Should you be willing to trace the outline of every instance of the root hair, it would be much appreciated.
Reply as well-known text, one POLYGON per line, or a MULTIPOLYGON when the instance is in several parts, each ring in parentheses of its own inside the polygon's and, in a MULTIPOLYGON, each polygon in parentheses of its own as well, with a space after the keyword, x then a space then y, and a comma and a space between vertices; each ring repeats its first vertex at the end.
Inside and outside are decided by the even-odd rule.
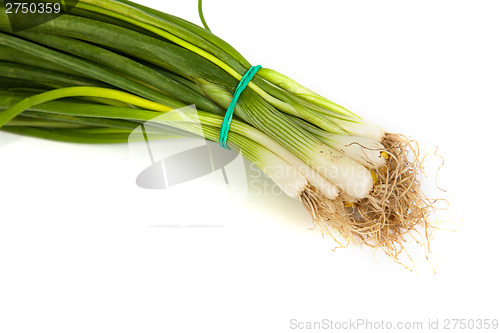
POLYGON ((316 225, 320 226, 323 235, 328 234, 340 243, 332 234, 331 229, 349 243, 360 244, 365 244, 371 247, 381 248, 384 252, 399 263, 398 257, 402 252, 409 256, 404 248, 405 234, 414 231, 424 241, 420 242, 415 238, 414 233, 409 234, 426 249, 426 256, 429 250, 429 238, 433 229, 429 221, 433 209, 433 201, 428 199, 421 191, 421 180, 423 169, 419 148, 417 143, 399 134, 387 133, 382 142, 388 155, 388 159, 385 166, 375 171, 377 178, 372 191, 368 197, 353 204, 344 199, 330 200, 323 197, 313 187, 308 187, 302 194, 300 198, 304 205, 309 211, 316 225))

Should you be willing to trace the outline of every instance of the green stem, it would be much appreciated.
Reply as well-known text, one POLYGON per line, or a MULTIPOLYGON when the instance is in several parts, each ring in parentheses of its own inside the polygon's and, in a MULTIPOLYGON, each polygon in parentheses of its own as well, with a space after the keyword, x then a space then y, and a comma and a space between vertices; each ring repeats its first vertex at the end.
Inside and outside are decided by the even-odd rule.
POLYGON ((34 118, 18 116, 4 125, 6 126, 18 126, 16 127, 22 126, 39 127, 62 128, 77 128, 86 127, 86 125, 81 124, 69 123, 65 122, 34 118))
POLYGON ((39 128, 33 127, 12 127, 4 127, 0 129, 1 131, 23 135, 51 140, 75 143, 101 144, 120 143, 127 143, 130 133, 80 133, 68 130, 39 128))
POLYGON ((0 61, 0 77, 12 78, 30 81, 53 87, 82 86, 111 87, 98 81, 89 79, 79 76, 58 72, 55 71, 32 66, 0 61))
MULTIPOLYGON (((39 45, 4 33, 0 33, 0 45, 4 45, 26 53, 35 53, 38 57, 50 62, 54 62, 60 65, 78 72, 84 75, 112 85, 141 96, 159 102, 177 107, 176 104, 183 105, 177 100, 169 97, 157 91, 120 76, 115 73, 92 62, 44 47, 39 45)), ((58 21, 56 19, 49 22, 58 21)), ((47 24, 41 25, 46 26, 47 24)))
POLYGON ((131 94, 115 90, 105 88, 89 87, 72 87, 57 89, 40 94, 31 96, 22 100, 0 114, 0 128, 10 120, 21 113, 25 110, 33 106, 57 99, 69 97, 83 96, 107 98, 123 101, 147 109, 165 112, 172 110, 172 108, 152 101, 147 100, 131 94))
POLYGON ((212 112, 218 113, 222 111, 220 107, 203 96, 163 74, 124 56, 98 46, 82 41, 67 37, 45 34, 29 32, 26 31, 18 34, 23 37, 44 45, 61 50, 102 65, 117 72, 122 76, 129 77, 146 84, 179 99, 183 102, 189 104, 195 104, 200 108, 212 112))
POLYGON ((199 0, 198 3, 198 11, 200 19, 202 23, 206 30, 211 31, 204 17, 203 11, 202 0, 199 0))

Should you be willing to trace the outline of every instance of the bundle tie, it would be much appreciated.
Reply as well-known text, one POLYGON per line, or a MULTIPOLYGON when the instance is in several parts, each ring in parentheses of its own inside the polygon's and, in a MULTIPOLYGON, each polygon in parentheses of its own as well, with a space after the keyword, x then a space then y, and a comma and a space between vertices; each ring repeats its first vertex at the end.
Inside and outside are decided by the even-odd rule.
POLYGON ((241 94, 250 82, 255 74, 263 67, 257 64, 257 66, 253 66, 245 73, 237 86, 232 99, 227 109, 223 122, 221 126, 219 137, 219 142, 220 146, 224 148, 229 149, 227 142, 228 133, 233 116, 234 110, 237 102, 241 94))

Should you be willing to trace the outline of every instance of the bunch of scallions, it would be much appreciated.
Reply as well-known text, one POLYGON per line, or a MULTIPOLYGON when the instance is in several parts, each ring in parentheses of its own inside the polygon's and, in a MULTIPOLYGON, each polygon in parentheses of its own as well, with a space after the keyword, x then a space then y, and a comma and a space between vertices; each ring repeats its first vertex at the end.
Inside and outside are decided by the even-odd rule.
MULTIPOLYGON (((5 6, 0 11, 0 129, 7 132, 67 142, 96 143, 127 142, 130 133, 142 123, 156 120, 159 115, 171 113, 169 126, 217 141, 225 113, 240 80, 251 65, 239 52, 208 30, 177 17, 124 0, 80 0, 74 7, 54 19, 23 31, 12 32, 5 6), (177 111, 185 106, 194 104, 197 110, 195 114, 177 111)), ((379 247, 395 259, 403 250, 404 234, 416 229, 424 230, 427 239, 432 204, 420 191, 421 163, 416 144, 401 135, 389 133, 272 69, 261 68, 238 99, 228 137, 228 143, 240 150, 243 156, 263 170, 287 195, 299 199, 309 211, 315 223, 323 232, 336 238, 340 235, 348 242, 379 247)))

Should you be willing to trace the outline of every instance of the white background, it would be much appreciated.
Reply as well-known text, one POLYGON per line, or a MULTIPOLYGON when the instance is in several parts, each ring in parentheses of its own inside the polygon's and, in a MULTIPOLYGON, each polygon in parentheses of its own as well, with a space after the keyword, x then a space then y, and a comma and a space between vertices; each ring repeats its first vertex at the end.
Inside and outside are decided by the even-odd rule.
MULTIPOLYGON (((365 1, 205 0, 205 16, 212 30, 240 50, 250 62, 278 70, 366 118, 419 141, 426 152, 437 145, 446 162, 439 175, 437 184, 448 192, 433 191, 437 157, 430 160, 428 192, 450 199, 449 211, 440 214, 441 227, 459 230, 435 232, 429 265, 422 249, 409 240, 408 248, 416 262, 412 273, 373 249, 350 247, 332 252, 335 242, 310 229, 311 219, 298 201, 282 196, 255 196, 239 201, 211 182, 199 182, 161 192, 137 188, 126 145, 97 146, 56 143, 0 133, 0 332, 291 332, 290 319, 306 322, 326 319, 342 322, 360 318, 375 322, 422 321, 426 329, 429 319, 438 320, 441 328, 447 318, 500 319, 498 258, 499 240, 498 113, 500 109, 500 5, 498 1, 365 1), (203 223, 222 225, 210 228, 173 228, 171 224, 185 225, 203 223)), ((195 1, 144 1, 140 2, 198 23, 195 1)))

